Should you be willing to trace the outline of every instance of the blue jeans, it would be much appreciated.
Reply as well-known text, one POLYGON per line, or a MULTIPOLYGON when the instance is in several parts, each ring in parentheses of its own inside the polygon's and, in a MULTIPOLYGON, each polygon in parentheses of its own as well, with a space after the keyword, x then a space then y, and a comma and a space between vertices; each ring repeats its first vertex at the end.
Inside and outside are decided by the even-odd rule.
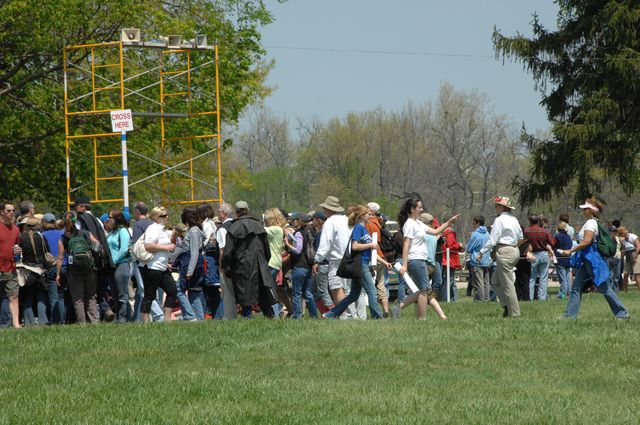
MULTIPOLYGON (((398 278, 397 300, 399 303, 404 301, 406 297, 406 283, 401 275, 396 271, 398 278)), ((402 266, 402 258, 398 258, 394 263, 400 263, 402 266)))
POLYGON ((178 300, 181 310, 181 316, 182 320, 189 321, 196 319, 195 314, 192 307, 188 297, 185 289, 186 285, 186 282, 181 276, 176 283, 177 295, 178 300))
POLYGON ((55 280, 56 276, 56 268, 54 267, 50 269, 47 276, 48 278, 48 292, 50 316, 50 323, 55 324, 64 324, 66 319, 65 314, 64 287, 64 279, 63 277, 66 273, 66 266, 63 266, 61 276, 61 286, 57 285, 55 280))
POLYGON ((203 290, 200 288, 196 288, 194 289, 190 289, 188 292, 189 301, 190 303, 196 318, 199 322, 205 320, 206 300, 203 290))
POLYGON ((438 290, 439 292, 441 288, 443 283, 442 270, 442 264, 437 262, 436 262, 435 266, 434 264, 435 271, 431 277, 430 275, 432 288, 438 290))
POLYGON ((611 274, 611 284, 614 291, 617 292, 619 291, 619 282, 620 266, 621 260, 617 258, 609 258, 609 266, 611 274))
MULTIPOLYGON (((455 278, 456 270, 457 269, 451 268, 449 270, 449 279, 450 285, 449 289, 450 295, 450 301, 455 301, 458 299, 457 292, 457 287, 455 278)), ((447 285, 446 266, 440 264, 441 276, 442 281, 439 293, 439 301, 447 301, 447 296, 446 289, 447 285)))
POLYGON ((125 323, 131 320, 131 316, 132 316, 129 302, 128 289, 128 284, 130 273, 130 265, 128 261, 117 265, 115 271, 111 280, 112 284, 112 292, 114 299, 117 318, 118 323, 125 323))
POLYGON ((426 260, 415 260, 409 259, 407 266, 407 271, 417 287, 419 291, 431 289, 431 285, 428 273, 427 264, 426 260))
POLYGON ((558 278, 560 286, 560 291, 559 289, 558 297, 565 297, 569 295, 570 287, 569 278, 570 266, 563 266, 558 264, 556 267, 556 271, 558 278))
POLYGON ((313 282, 311 274, 311 269, 307 269, 300 267, 296 267, 292 270, 293 288, 293 294, 292 298, 293 310, 293 319, 300 319, 302 315, 302 299, 303 294, 309 311, 309 315, 314 318, 318 316, 318 312, 315 303, 312 291, 312 284, 313 282))
POLYGON ((360 279, 355 278, 351 280, 351 289, 348 295, 335 306, 331 311, 327 313, 327 317, 339 317, 347 308, 351 304, 357 301, 360 295, 363 286, 367 294, 371 316, 374 319, 382 319, 382 312, 377 300, 377 294, 374 280, 369 268, 368 264, 362 264, 362 278, 360 279))
POLYGON ((5 328, 10 327, 12 323, 12 319, 9 307, 9 300, 4 289, 0 293, 0 298, 1 302, 0 307, 0 328, 5 328))
MULTIPOLYGON (((25 325, 35 325, 36 323, 33 308, 34 299, 36 301, 37 307, 38 325, 41 326, 48 325, 47 309, 48 299, 48 288, 46 291, 40 283, 37 283, 32 285, 20 288, 21 294, 24 294, 24 307, 23 316, 25 325)), ((42 277, 43 281, 47 277, 42 277)))
POLYGON ((534 299, 535 285, 538 278, 540 279, 538 295, 539 300, 543 301, 548 299, 547 293, 549 258, 549 254, 545 251, 534 252, 536 258, 535 262, 531 266, 531 273, 529 283, 530 300, 533 301, 534 299))
POLYGON ((201 321, 204 320, 204 309, 205 301, 203 292, 201 288, 192 288, 187 291, 187 281, 181 277, 176 283, 177 297, 181 308, 182 316, 182 320, 188 321, 197 320, 201 321))
MULTIPOLYGON (((585 262, 585 266, 576 269, 576 273, 571 290, 569 300, 564 315, 565 318, 569 318, 576 319, 580 308, 582 297, 582 289, 585 281, 592 280, 592 274, 589 263, 585 262)), ((611 279, 608 279, 600 285, 596 287, 597 291, 604 296, 612 312, 616 318, 625 318, 629 317, 629 313, 624 306, 612 288, 611 279)))

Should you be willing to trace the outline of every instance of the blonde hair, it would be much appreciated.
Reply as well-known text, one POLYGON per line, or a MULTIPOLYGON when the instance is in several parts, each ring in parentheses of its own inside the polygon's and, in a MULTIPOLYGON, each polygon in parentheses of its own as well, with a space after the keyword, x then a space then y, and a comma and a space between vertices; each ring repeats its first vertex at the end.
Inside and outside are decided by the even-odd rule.
POLYGON ((367 206, 363 205, 356 205, 349 208, 347 212, 348 218, 348 223, 349 227, 353 227, 359 220, 362 216, 372 211, 367 206))
POLYGON ((622 226, 621 226, 617 228, 618 236, 623 237, 623 238, 627 236, 628 232, 628 230, 626 227, 622 226))
POLYGON ((267 227, 276 226, 284 227, 287 223, 286 219, 278 208, 271 208, 265 211, 265 223, 267 227))
POLYGON ((167 214, 167 210, 163 207, 155 207, 149 212, 149 216, 148 216, 150 220, 155 221, 160 215, 167 214))

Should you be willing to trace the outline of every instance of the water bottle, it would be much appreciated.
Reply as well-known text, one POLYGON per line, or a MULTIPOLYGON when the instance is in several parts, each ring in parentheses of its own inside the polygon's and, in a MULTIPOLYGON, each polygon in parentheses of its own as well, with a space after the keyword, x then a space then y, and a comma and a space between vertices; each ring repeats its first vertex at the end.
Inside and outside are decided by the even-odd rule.
POLYGON ((22 261, 22 254, 16 254, 16 251, 18 247, 19 249, 19 245, 15 244, 13 250, 14 250, 14 254, 13 258, 16 263, 21 263, 22 261))

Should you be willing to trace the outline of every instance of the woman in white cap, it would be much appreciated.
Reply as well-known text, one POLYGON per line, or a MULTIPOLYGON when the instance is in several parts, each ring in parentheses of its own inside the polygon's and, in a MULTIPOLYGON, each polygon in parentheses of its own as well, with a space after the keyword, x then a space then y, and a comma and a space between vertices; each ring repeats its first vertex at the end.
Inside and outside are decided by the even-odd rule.
POLYGON ((520 309, 514 284, 515 280, 514 268, 518 262, 520 255, 518 247, 523 238, 523 231, 516 217, 510 212, 515 209, 510 198, 503 196, 495 196, 494 201, 495 209, 498 216, 494 221, 488 240, 477 255, 477 261, 481 261, 483 255, 490 251, 496 263, 496 269, 492 279, 493 286, 503 309, 503 317, 520 317, 520 309))
POLYGON ((561 255, 569 255, 577 253, 572 260, 572 264, 576 272, 566 309, 564 313, 564 318, 576 319, 581 305, 582 291, 584 283, 590 280, 596 285, 597 291, 603 294, 613 314, 619 319, 629 319, 629 313, 620 300, 612 287, 608 265, 597 250, 597 241, 600 235, 598 227, 598 217, 602 210, 602 204, 595 196, 587 199, 585 203, 579 206, 582 210, 586 221, 579 233, 580 243, 568 250, 562 250, 561 255))

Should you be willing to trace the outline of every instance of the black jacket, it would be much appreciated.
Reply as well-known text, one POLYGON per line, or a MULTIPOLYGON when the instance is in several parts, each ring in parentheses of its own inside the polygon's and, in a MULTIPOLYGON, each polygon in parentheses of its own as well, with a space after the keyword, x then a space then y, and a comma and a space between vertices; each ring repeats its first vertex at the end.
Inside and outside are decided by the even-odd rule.
MULTIPOLYGON (((273 289, 275 284, 272 278, 268 264, 270 257, 270 253, 266 231, 259 221, 250 216, 243 216, 233 221, 227 232, 224 250, 221 261, 221 265, 226 276, 232 280, 235 293, 236 301, 243 306, 247 306, 259 303, 259 295, 261 287, 273 289)), ((272 290, 266 292, 270 294, 268 302, 272 304, 276 302, 272 290)))

